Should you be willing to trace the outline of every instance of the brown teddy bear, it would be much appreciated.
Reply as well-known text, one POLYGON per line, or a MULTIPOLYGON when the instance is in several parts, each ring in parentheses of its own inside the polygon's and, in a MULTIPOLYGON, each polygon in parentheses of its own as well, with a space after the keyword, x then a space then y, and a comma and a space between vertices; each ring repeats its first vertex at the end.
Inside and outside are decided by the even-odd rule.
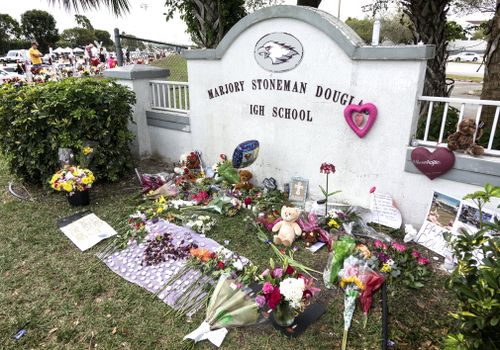
POLYGON ((243 190, 241 189, 248 191, 253 188, 253 186, 250 182, 251 178, 253 177, 251 172, 247 170, 240 170, 239 172, 240 182, 234 186, 235 190, 243 190))
POLYGON ((319 234, 320 233, 316 230, 311 231, 307 232, 302 232, 302 237, 306 243, 307 248, 308 247, 317 242, 318 242, 319 234))
MULTIPOLYGON (((476 131, 476 125, 475 120, 471 119, 464 119, 459 123, 458 127, 458 131, 448 136, 448 148, 452 151, 462 151, 473 156, 481 156, 484 152, 484 148, 474 142, 474 134, 476 131)), ((480 127, 476 140, 479 139, 482 134, 482 130, 480 127)))

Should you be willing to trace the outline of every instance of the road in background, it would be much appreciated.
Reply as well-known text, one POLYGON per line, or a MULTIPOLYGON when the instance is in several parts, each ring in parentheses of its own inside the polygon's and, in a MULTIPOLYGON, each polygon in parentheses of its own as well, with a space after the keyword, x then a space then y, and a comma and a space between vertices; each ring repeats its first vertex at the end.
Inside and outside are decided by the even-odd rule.
POLYGON ((473 77, 478 77, 482 78, 484 75, 484 65, 477 71, 480 66, 480 63, 466 63, 452 62, 448 62, 446 68, 446 74, 451 75, 459 75, 473 77))

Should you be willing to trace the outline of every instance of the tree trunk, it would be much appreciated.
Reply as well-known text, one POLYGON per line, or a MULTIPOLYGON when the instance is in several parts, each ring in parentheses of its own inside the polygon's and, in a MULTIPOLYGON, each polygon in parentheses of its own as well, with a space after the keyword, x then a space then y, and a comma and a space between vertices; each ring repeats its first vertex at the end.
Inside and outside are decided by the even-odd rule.
POLYGON ((410 19, 412 23, 412 31, 414 36, 415 44, 419 43, 435 45, 435 58, 428 61, 427 66, 423 95, 428 96, 447 96, 446 75, 446 62, 448 55, 446 48, 448 43, 445 36, 446 16, 449 6, 450 0, 403 0, 402 3, 404 12, 410 19))
POLYGON ((297 0, 297 5, 300 6, 307 6, 311 7, 318 8, 322 0, 297 0))
MULTIPOLYGON (((500 0, 497 0, 497 7, 492 22, 491 32, 490 33, 485 54, 485 68, 481 98, 487 100, 500 100, 500 0)), ((496 108, 494 107, 485 107, 483 109, 481 119, 485 124, 484 128, 485 133, 481 139, 481 144, 486 145, 489 138, 490 133, 496 108)), ((500 122, 497 127, 493 148, 498 149, 500 148, 500 122)))

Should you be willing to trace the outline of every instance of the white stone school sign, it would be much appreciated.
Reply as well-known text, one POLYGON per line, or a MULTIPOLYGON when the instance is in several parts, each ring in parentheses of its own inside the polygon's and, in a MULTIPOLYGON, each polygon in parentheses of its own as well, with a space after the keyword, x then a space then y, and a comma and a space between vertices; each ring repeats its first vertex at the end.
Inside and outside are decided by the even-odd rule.
POLYGON ((232 28, 216 49, 184 51, 184 55, 188 61, 190 104, 191 142, 183 143, 184 151, 194 148, 201 151, 205 160, 210 164, 214 163, 220 153, 225 153, 230 157, 234 148, 242 141, 256 139, 261 142, 259 159, 250 168, 259 184, 264 177, 275 177, 281 186, 297 176, 309 179, 310 197, 318 198, 320 194, 318 187, 325 180, 319 169, 322 162, 333 162, 338 170, 331 178, 333 188, 343 190, 335 199, 368 206, 370 188, 376 185, 379 191, 391 193, 402 212, 405 222, 421 224, 434 188, 457 197, 477 188, 438 178, 432 182, 423 176, 404 172, 406 152, 415 124, 417 97, 421 94, 427 59, 432 57, 434 48, 425 46, 377 47, 365 46, 357 35, 341 21, 319 10, 294 6, 274 6, 256 12, 244 18, 232 28), (353 132, 343 116, 344 109, 351 104, 357 104, 373 103, 378 111, 378 116, 369 133, 361 139, 353 132))

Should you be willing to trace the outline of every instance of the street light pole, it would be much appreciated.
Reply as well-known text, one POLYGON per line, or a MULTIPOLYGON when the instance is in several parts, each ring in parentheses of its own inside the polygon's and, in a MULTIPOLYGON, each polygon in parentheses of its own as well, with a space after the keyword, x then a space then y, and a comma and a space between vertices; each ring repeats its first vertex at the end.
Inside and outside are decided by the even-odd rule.
POLYGON ((337 18, 340 19, 340 15, 341 5, 341 0, 339 0, 338 5, 338 14, 337 18))

